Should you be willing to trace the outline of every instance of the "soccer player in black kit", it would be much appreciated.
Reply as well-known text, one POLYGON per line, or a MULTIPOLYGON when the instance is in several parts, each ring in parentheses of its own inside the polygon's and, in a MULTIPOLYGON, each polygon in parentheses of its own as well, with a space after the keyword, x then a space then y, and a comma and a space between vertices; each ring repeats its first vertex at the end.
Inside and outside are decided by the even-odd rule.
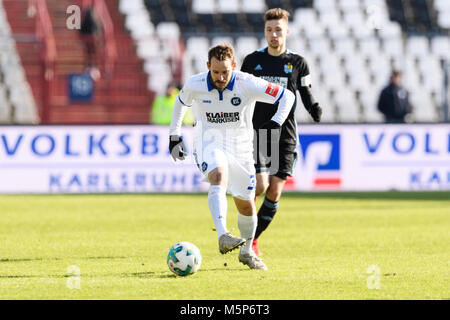
MULTIPOLYGON (((286 49, 286 38, 289 33, 288 24, 289 12, 278 7, 267 11, 264 16, 265 24, 265 37, 269 47, 254 52, 246 56, 241 67, 241 71, 246 72, 287 88, 294 93, 298 90, 305 108, 310 114, 315 122, 320 122, 322 111, 321 107, 314 100, 310 91, 310 75, 307 63, 303 57, 286 49)), ((292 110, 287 119, 279 130, 279 140, 267 148, 272 157, 275 153, 272 148, 278 147, 278 166, 274 166, 276 171, 270 169, 274 160, 268 161, 269 157, 258 156, 255 163, 256 171, 256 196, 265 193, 265 199, 258 213, 258 220, 256 232, 252 246, 253 250, 257 255, 261 255, 258 245, 258 238, 271 222, 277 210, 282 191, 288 176, 292 176, 297 158, 296 150, 298 138, 294 104, 292 110)), ((256 102, 253 121, 256 137, 255 142, 259 145, 264 138, 271 135, 260 136, 264 133, 257 129, 272 118, 277 109, 277 105, 270 105, 256 102)), ((277 129, 275 124, 273 129, 277 129)))

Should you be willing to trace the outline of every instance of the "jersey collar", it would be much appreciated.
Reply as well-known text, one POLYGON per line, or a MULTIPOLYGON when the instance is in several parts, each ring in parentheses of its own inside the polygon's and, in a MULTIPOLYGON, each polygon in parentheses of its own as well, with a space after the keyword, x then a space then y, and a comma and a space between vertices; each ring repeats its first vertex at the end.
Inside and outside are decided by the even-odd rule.
MULTIPOLYGON (((229 89, 231 91, 233 90, 236 76, 235 72, 233 70, 232 74, 232 78, 231 78, 229 83, 225 89, 229 89)), ((207 84, 208 91, 210 91, 214 89, 218 89, 211 83, 210 79, 211 75, 210 76, 210 71, 208 71, 207 78, 206 80, 207 84)))

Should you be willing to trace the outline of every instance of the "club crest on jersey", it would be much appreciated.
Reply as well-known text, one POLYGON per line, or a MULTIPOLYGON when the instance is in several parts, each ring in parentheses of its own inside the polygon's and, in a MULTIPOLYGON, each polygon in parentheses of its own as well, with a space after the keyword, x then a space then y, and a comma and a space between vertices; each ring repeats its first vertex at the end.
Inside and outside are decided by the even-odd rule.
POLYGON ((284 66, 284 72, 287 73, 292 73, 293 71, 293 66, 290 62, 285 65, 284 66))
POLYGON ((231 104, 235 106, 237 106, 241 104, 241 98, 237 97, 233 97, 231 100, 231 104))
POLYGON ((276 97, 278 93, 279 89, 279 86, 269 82, 269 83, 266 89, 265 93, 271 96, 276 97))
POLYGON ((207 170, 208 166, 209 165, 205 162, 202 162, 201 167, 202 172, 205 172, 207 170))
POLYGON ((206 117, 208 122, 213 123, 223 123, 234 122, 238 122, 240 118, 240 116, 239 112, 206 112, 206 117))
POLYGON ((259 64, 254 68, 255 71, 259 71, 263 70, 262 66, 259 64))

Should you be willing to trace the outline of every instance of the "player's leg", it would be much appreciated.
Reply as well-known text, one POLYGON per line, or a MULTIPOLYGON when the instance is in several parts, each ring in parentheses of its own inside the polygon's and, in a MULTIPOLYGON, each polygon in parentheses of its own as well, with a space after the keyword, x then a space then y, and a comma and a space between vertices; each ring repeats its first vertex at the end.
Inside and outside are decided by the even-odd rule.
POLYGON ((224 234, 228 232, 226 227, 227 205, 226 193, 227 187, 228 173, 225 167, 217 167, 208 173, 208 180, 210 183, 208 194, 208 203, 209 207, 213 220, 217 233, 218 239, 224 234))
POLYGON ((219 251, 224 254, 231 251, 245 244, 245 239, 233 236, 226 228, 227 202, 226 194, 228 181, 228 171, 226 167, 218 167, 209 172, 208 177, 210 184, 208 195, 208 203, 212 218, 217 232, 219 245, 219 251))
POLYGON ((238 227, 240 231, 241 238, 245 239, 246 241, 245 245, 241 249, 242 252, 247 253, 251 252, 251 244, 253 240, 255 233, 257 225, 256 209, 255 204, 253 200, 244 200, 234 197, 234 201, 238 212, 238 227))
POLYGON ((252 269, 267 270, 267 268, 260 258, 258 258, 252 250, 251 246, 257 226, 256 207, 254 202, 256 181, 254 165, 252 161, 240 161, 232 160, 230 162, 229 187, 234 199, 235 204, 238 211, 238 227, 242 238, 245 239, 245 243, 242 247, 239 254, 239 261, 248 266, 252 269))
POLYGON ((265 193, 267 190, 269 186, 269 177, 268 172, 257 172, 256 175, 256 186, 255 193, 256 197, 257 197, 265 193))
POLYGON ((258 247, 258 240, 261 235, 267 228, 273 220, 278 208, 279 202, 287 177, 292 175, 296 162, 297 156, 295 144, 282 144, 280 147, 280 155, 278 171, 269 177, 269 186, 266 191, 263 203, 258 211, 258 224, 254 240, 252 246, 254 252, 261 256, 261 252, 258 247))
POLYGON ((270 176, 270 183, 265 195, 264 201, 260 208, 258 212, 258 226, 255 234, 255 238, 259 238, 259 237, 264 230, 266 230, 269 225, 274 218, 275 214, 276 214, 279 202, 286 180, 281 178, 277 176, 270 176))
POLYGON ((236 205, 238 212, 238 227, 240 231, 242 238, 246 240, 244 245, 241 248, 239 254, 239 261, 247 266, 252 269, 263 270, 268 270, 267 266, 264 264, 260 258, 256 256, 252 249, 252 244, 257 225, 256 210, 255 204, 252 199, 248 200, 244 200, 234 196, 234 201, 236 205))

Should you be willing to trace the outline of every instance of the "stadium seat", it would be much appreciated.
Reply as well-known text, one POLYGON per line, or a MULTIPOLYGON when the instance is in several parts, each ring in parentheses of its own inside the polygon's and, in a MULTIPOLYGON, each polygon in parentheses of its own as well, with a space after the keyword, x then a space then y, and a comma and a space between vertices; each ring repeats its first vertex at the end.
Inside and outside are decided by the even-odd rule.
POLYGON ((343 39, 348 38, 350 31, 349 33, 349 29, 346 25, 342 24, 338 24, 337 26, 331 27, 328 28, 328 36, 332 39, 343 39))
POLYGON ((316 38, 309 40, 309 48, 311 52, 312 53, 318 56, 327 55, 330 53, 331 49, 330 41, 326 38, 324 37, 320 37, 322 38, 316 38))
POLYGON ((331 28, 339 27, 342 23, 341 24, 341 19, 339 13, 335 11, 328 11, 330 12, 326 12, 320 13, 319 18, 320 23, 326 28, 330 29, 331 28))
POLYGON ((376 88, 379 90, 371 90, 365 91, 360 93, 359 98, 363 111, 363 117, 365 122, 383 122, 384 118, 380 111, 378 111, 377 107, 379 95, 381 88, 376 88))
POLYGON ((360 0, 341 0, 337 1, 339 8, 342 9, 343 12, 356 12, 360 10, 360 0))
POLYGON ((374 37, 373 37, 368 38, 359 40, 358 45, 358 49, 361 54, 366 57, 373 58, 371 57, 375 58, 380 55, 380 44, 378 38, 374 37))
POLYGON ((442 68, 438 59, 431 56, 426 58, 420 59, 418 61, 418 68, 422 76, 422 84, 424 88, 431 92, 441 92, 443 88, 444 84, 444 76, 442 68))
MULTIPOLYGON (((317 102, 322 106, 323 112, 321 122, 328 123, 335 123, 337 120, 334 104, 330 98, 328 91, 321 88, 320 89, 317 85, 311 89, 312 93, 317 102)), ((310 115, 305 112, 307 122, 313 122, 310 115)))
POLYGON ((302 34, 303 32, 303 37, 310 39, 322 36, 326 33, 325 32, 324 27, 320 24, 317 13, 314 9, 304 8, 299 9, 295 9, 293 20, 293 25, 295 25, 302 34))
POLYGON ((360 72, 356 72, 350 73, 348 74, 349 78, 349 83, 351 89, 355 91, 362 92, 366 92, 371 90, 370 76, 368 72, 364 69, 360 69, 360 72))
POLYGON ((352 38, 348 37, 343 38, 335 40, 334 43, 334 48, 333 52, 337 54, 342 57, 343 56, 351 56, 356 53, 355 52, 356 49, 355 42, 352 38))
POLYGON ((378 33, 381 38, 386 39, 392 39, 392 38, 396 39, 400 39, 402 35, 401 26, 397 23, 394 22, 390 22, 383 25, 382 28, 378 29, 378 33))
POLYGON ((259 43, 258 39, 254 37, 243 36, 236 38, 235 46, 236 54, 239 56, 243 57, 259 49, 259 43))
POLYGON ((294 37, 288 37, 287 44, 287 48, 298 54, 303 56, 307 51, 308 51, 306 42, 304 41, 302 37, 296 36, 294 37))
POLYGON ((429 56, 429 42, 427 37, 425 36, 411 36, 413 37, 408 37, 406 47, 406 53, 413 56, 414 57, 420 58, 429 56))
POLYGON ((125 20, 125 26, 130 32, 134 40, 136 40, 148 38, 154 34, 154 26, 151 22, 147 10, 135 12, 126 15, 125 20))
POLYGON ((336 7, 336 1, 334 0, 314 0, 313 5, 314 9, 316 9, 320 14, 332 12, 336 12, 337 8, 336 7))
POLYGON ((156 26, 156 33, 160 39, 165 39, 170 38, 179 39, 181 34, 178 24, 173 22, 162 22, 156 26))
POLYGON ((266 5, 264 0, 252 0, 250 1, 242 1, 241 6, 242 4, 241 10, 245 13, 256 13, 263 14, 267 9, 266 5))
POLYGON ((361 11, 357 10, 358 11, 349 11, 344 13, 342 17, 342 21, 349 27, 353 29, 359 28, 363 25, 365 25, 367 21, 364 15, 361 11))
POLYGON ((201 14, 212 14, 216 13, 216 1, 214 0, 192 0, 192 9, 194 13, 201 14))
POLYGON ((438 117, 438 113, 437 113, 433 103, 430 95, 426 92, 422 92, 412 91, 409 96, 409 99, 413 109, 412 113, 416 122, 433 122, 437 121, 438 117))
POLYGON ((186 51, 194 53, 199 52, 199 53, 203 52, 207 52, 210 46, 209 39, 206 37, 202 37, 198 36, 196 37, 191 37, 186 40, 186 51))
POLYGON ((240 11, 239 8, 239 1, 237 0, 218 0, 216 5, 218 6, 216 8, 218 13, 236 13, 240 11))
POLYGON ((442 59, 446 60, 450 60, 450 40, 448 36, 436 36, 438 37, 433 37, 431 40, 431 52, 436 56, 442 59))
POLYGON ((352 91, 346 90, 340 90, 335 92, 333 96, 333 101, 334 99, 339 115, 340 121, 345 122, 354 123, 359 122, 360 115, 358 103, 352 91))
POLYGON ((153 91, 154 91, 158 94, 164 93, 166 89, 168 84, 172 81, 172 73, 170 67, 162 60, 154 59, 145 63, 144 67, 149 74, 158 76, 149 77, 148 82, 148 88, 153 91))
POLYGON ((218 37, 213 37, 211 40, 211 47, 213 47, 213 46, 225 43, 227 43, 233 46, 234 46, 234 41, 232 37, 222 36, 216 36, 218 37))
POLYGON ((160 56, 160 45, 158 40, 154 37, 148 37, 137 42, 137 47, 136 51, 138 56, 143 59, 145 60, 154 58, 160 56))
POLYGON ((119 11, 124 14, 128 14, 134 12, 145 11, 144 1, 140 0, 120 0, 119 5, 119 11))
POLYGON ((400 57, 404 55, 403 45, 401 41, 398 40, 400 39, 394 38, 388 38, 390 39, 385 39, 383 42, 383 52, 389 56, 392 57, 400 57))
POLYGON ((445 9, 448 11, 440 11, 438 15, 438 23, 440 27, 448 29, 450 28, 450 9, 445 9))

